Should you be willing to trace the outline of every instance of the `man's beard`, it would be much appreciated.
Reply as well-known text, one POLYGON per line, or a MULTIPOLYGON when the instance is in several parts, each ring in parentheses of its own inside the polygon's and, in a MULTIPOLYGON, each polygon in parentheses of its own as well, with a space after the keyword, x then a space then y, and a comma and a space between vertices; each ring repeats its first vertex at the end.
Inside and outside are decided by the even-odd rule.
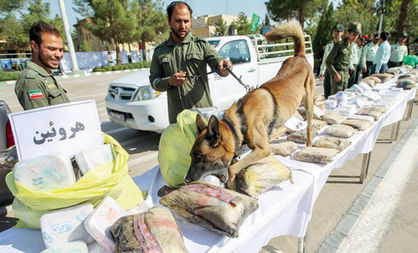
POLYGON ((50 64, 49 64, 48 60, 50 59, 46 56, 43 56, 40 51, 39 49, 38 54, 38 58, 41 63, 45 66, 51 69, 57 69, 58 67, 57 65, 56 67, 50 64))
POLYGON ((180 39, 184 39, 188 35, 189 31, 184 30, 186 31, 186 35, 185 33, 184 37, 181 37, 171 26, 171 30, 174 35, 178 38, 180 39))

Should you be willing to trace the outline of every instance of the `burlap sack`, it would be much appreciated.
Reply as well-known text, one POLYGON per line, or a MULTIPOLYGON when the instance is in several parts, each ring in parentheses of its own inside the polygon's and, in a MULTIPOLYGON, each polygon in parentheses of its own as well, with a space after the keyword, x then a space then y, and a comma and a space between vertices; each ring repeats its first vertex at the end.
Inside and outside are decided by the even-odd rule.
POLYGON ((260 194, 270 189, 281 182, 288 180, 293 184, 293 180, 291 170, 272 156, 269 156, 255 163, 240 171, 236 178, 236 188, 242 191, 250 196, 257 198, 260 194))
POLYGON ((358 120, 352 119, 348 119, 344 121, 341 124, 350 126, 360 131, 363 131, 367 129, 373 125, 373 123, 369 121, 365 120, 358 120))
POLYGON ((141 214, 137 214, 121 217, 111 226, 110 231, 116 242, 117 246, 117 252, 133 252, 143 253, 150 252, 157 252, 151 250, 160 249, 165 253, 184 253, 188 252, 184 244, 183 236, 174 218, 169 210, 163 207, 153 207, 144 214, 145 220, 141 222, 144 222, 146 227, 136 226, 134 232, 134 226, 138 223, 134 222, 135 217, 137 220, 141 218, 141 214), (143 234, 143 230, 144 227, 147 231, 143 234), (135 235, 135 231, 138 231, 137 236, 135 235), (145 245, 140 243, 140 241, 146 244, 145 245), (149 247, 148 249, 143 247, 145 246, 149 247))
POLYGON ((346 125, 336 124, 335 125, 329 126, 325 131, 325 133, 331 136, 337 137, 348 138, 352 136, 352 135, 356 133, 356 130, 350 126, 346 125))
POLYGON ((297 146, 295 142, 291 141, 284 141, 286 142, 278 143, 271 143, 270 146, 272 149, 272 150, 275 155, 280 155, 285 157, 289 155, 297 150, 297 146))
POLYGON ((337 112, 332 112, 327 114, 326 114, 321 117, 321 119, 325 121, 329 124, 331 125, 334 124, 338 124, 345 120, 347 118, 337 112))
POLYGON ((332 148, 341 151, 348 147, 351 143, 350 141, 345 139, 335 137, 331 137, 323 136, 319 138, 319 139, 314 145, 315 147, 328 148, 332 148))
POLYGON ((307 162, 313 162, 317 163, 326 164, 332 161, 339 151, 336 149, 329 148, 309 147, 305 147, 299 152, 298 152, 294 158, 297 160, 307 162))
POLYGON ((215 232, 221 233, 233 238, 238 237, 238 228, 246 217, 258 208, 257 200, 256 199, 234 191, 199 182, 194 182, 173 191, 160 199, 161 204, 170 208, 176 213, 191 222, 195 223, 215 232), (188 189, 190 187, 201 187, 207 189, 204 194, 188 189), (214 192, 218 194, 213 197, 208 194, 214 192))

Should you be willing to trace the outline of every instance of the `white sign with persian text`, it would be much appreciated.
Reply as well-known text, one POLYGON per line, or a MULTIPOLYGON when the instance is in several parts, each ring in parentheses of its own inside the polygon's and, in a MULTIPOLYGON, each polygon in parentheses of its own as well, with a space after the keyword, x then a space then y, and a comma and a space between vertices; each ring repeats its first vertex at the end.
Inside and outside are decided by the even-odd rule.
POLYGON ((68 156, 72 156, 82 149, 93 146, 103 144, 103 136, 101 131, 99 119, 94 99, 85 101, 68 103, 45 107, 9 114, 9 117, 13 133, 19 160, 27 160, 39 156, 54 153, 61 153, 68 156))

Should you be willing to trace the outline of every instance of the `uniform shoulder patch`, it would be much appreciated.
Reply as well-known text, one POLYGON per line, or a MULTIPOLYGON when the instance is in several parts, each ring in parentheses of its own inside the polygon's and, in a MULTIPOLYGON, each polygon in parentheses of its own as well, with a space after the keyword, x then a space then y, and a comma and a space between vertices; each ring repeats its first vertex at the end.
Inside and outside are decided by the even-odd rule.
POLYGON ((43 92, 42 94, 41 90, 37 89, 38 90, 32 90, 28 91, 29 97, 31 99, 43 98, 43 92))

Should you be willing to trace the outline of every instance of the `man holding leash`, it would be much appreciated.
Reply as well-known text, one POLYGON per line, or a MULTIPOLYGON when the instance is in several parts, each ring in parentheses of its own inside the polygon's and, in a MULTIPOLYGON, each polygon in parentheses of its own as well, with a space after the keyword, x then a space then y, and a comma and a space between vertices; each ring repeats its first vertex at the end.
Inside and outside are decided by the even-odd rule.
POLYGON ((220 76, 228 76, 228 68, 231 69, 232 65, 230 61, 222 59, 218 52, 214 50, 208 42, 203 39, 194 36, 190 33, 192 12, 191 8, 187 3, 180 1, 173 1, 167 8, 168 22, 171 28, 171 31, 169 39, 157 46, 154 52, 151 64, 150 73, 150 80, 152 88, 158 91, 167 91, 167 96, 169 119, 169 123, 175 123, 177 115, 183 110, 195 107, 211 107, 212 105, 208 83, 207 70, 206 65, 208 64, 212 70, 216 71, 220 76))
POLYGON ((15 85, 15 92, 21 105, 25 110, 69 102, 66 92, 57 82, 50 69, 57 69, 63 55, 64 47, 62 37, 59 31, 51 25, 42 21, 40 21, 33 24, 29 32, 30 38, 30 44, 32 52, 32 58, 27 62, 26 69, 22 71, 15 85))
POLYGON ((336 43, 327 58, 326 62, 327 70, 330 73, 331 89, 330 95, 336 94, 338 91, 342 91, 347 88, 349 76, 349 64, 351 52, 351 45, 358 37, 361 32, 361 24, 357 22, 354 22, 349 25, 346 38, 336 43))

